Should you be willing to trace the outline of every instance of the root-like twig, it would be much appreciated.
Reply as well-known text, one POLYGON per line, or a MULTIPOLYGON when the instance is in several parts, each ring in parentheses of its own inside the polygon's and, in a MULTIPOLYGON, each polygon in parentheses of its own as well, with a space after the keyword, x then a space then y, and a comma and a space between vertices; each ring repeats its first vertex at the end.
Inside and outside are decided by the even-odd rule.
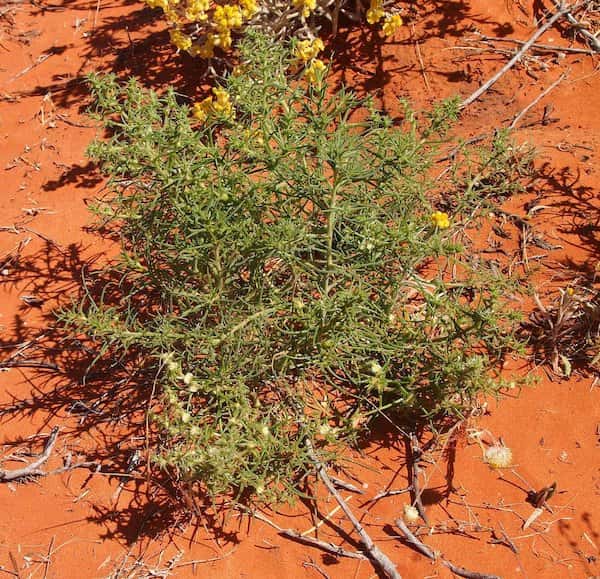
POLYGON ((420 488, 419 480, 420 468, 419 463, 422 457, 423 453, 417 438, 413 433, 410 436, 411 462, 411 493, 413 496, 413 502, 425 524, 429 526, 430 523, 424 508, 421 497, 422 492, 420 488))
POLYGON ((518 62, 522 59, 524 55, 540 36, 545 32, 561 18, 568 13, 581 6, 581 4, 569 5, 563 5, 541 26, 533 33, 529 40, 525 42, 509 62, 506 63, 501 69, 479 88, 464 100, 460 103, 460 108, 464 108, 476 100, 490 88, 507 72, 518 62))
POLYGON ((42 476, 47 474, 46 472, 40 469, 40 468, 49 458, 58 436, 59 428, 54 426, 46 442, 42 452, 35 461, 23 468, 11 470, 6 470, 0 469, 0 482, 8 482, 32 476, 42 476))
POLYGON ((316 466, 317 473, 331 494, 336 500, 347 517, 350 521, 359 536, 360 541, 369 557, 385 575, 393 579, 401 579, 401 575, 398 572, 393 562, 376 546, 371 538, 364 529, 361 524, 340 495, 331 481, 323 465, 318 458, 315 452, 311 442, 307 439, 306 444, 309 456, 316 466))
POLYGON ((438 555, 431 549, 417 538, 409 529, 402 519, 396 519, 396 525, 405 537, 408 543, 419 552, 428 558, 434 561, 439 558, 441 563, 449 569, 455 574, 466 579, 500 579, 499 576, 480 573, 471 571, 455 565, 449 561, 438 555))

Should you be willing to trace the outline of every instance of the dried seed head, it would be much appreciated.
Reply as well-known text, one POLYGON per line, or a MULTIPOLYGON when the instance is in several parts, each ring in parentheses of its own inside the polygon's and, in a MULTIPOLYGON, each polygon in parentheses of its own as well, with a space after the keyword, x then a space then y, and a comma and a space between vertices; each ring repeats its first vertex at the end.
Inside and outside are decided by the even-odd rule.
POLYGON ((419 517, 419 513, 416 507, 409 504, 405 504, 403 508, 404 512, 403 519, 408 523, 414 523, 418 521, 419 517))
POLYGON ((494 445, 487 448, 484 455, 485 460, 491 468, 506 468, 512 465, 512 452, 510 448, 499 445, 494 445))

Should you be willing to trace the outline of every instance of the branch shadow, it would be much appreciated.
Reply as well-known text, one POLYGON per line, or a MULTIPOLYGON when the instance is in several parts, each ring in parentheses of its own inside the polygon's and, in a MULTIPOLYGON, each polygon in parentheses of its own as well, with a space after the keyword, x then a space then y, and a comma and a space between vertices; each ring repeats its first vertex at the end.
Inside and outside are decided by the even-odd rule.
MULTIPOLYGON (((93 503, 88 521, 104 528, 102 539, 119 539, 128 545, 176 534, 193 522, 194 514, 201 513, 205 529, 210 529, 212 537, 231 543, 237 542, 236 533, 225 529, 222 512, 194 487, 194 509, 186 508, 185 489, 173 482, 168 474, 151 464, 147 449, 159 447, 159 440, 147 418, 147 411, 159 403, 152 397, 156 374, 139 353, 132 349, 125 354, 112 355, 110 351, 102 350, 90 339, 72 335, 57 319, 56 312, 85 298, 116 305, 119 299, 119 289, 126 281, 106 267, 109 260, 105 254, 76 242, 64 248, 47 241, 39 250, 20 256, 12 265, 10 277, 2 282, 6 287, 35 296, 42 303, 41 324, 28 325, 25 320, 29 304, 21 303, 0 337, 1 366, 10 358, 10 372, 20 372, 21 385, 13 379, 21 391, 29 387, 30 395, 26 397, 8 394, 9 400, 0 406, 0 426, 26 418, 35 423, 40 432, 52 424, 61 424, 61 438, 72 455, 97 465, 98 472, 92 468, 80 487, 82 491, 94 476, 110 477, 115 492, 109 504, 93 503), (56 367, 57 371, 27 367, 30 361, 56 367), (132 464, 132 457, 136 454, 142 458, 132 464)), ((16 440, 3 443, 9 446, 20 441, 16 440)))

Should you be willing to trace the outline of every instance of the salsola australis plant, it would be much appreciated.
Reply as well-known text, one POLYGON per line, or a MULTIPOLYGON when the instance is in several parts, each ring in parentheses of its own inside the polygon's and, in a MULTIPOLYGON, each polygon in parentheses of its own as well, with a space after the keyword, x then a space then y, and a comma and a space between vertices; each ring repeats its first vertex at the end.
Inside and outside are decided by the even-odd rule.
POLYGON ((159 405, 151 412, 162 438, 153 460, 181 480, 196 481, 207 494, 264 500, 289 498, 311 463, 304 443, 308 439, 331 456, 365 432, 371 420, 384 414, 390 421, 429 419, 467 411, 480 392, 495 392, 503 383, 493 373, 494 364, 515 344, 512 332, 514 313, 500 300, 509 283, 481 263, 475 268, 460 242, 459 215, 449 215, 431 205, 431 197, 439 198, 439 187, 430 177, 439 142, 457 110, 455 101, 443 103, 419 121, 408 108, 400 125, 345 89, 331 95, 321 72, 313 85, 291 82, 285 72, 293 59, 285 49, 253 33, 243 42, 241 70, 225 79, 199 123, 188 106, 179 104, 173 90, 162 96, 141 89, 134 80, 121 89, 111 76, 91 79, 97 112, 111 136, 92 145, 89 152, 110 178, 111 195, 96 207, 102 225, 119 231, 123 249, 118 262, 97 275, 96 288, 107 278, 120 280, 95 298, 92 291, 62 319, 100 344, 107 357, 130 353, 155 376, 159 405))

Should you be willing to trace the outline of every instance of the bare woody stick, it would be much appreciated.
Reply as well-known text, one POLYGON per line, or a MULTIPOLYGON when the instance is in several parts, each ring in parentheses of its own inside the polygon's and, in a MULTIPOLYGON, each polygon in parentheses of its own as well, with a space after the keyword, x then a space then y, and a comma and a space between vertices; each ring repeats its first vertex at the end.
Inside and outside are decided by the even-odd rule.
MULTIPOLYGON (((585 37, 590 47, 596 52, 600 52, 600 40, 593 34, 583 26, 581 24, 573 15, 569 9, 565 14, 568 21, 577 31, 585 37)), ((558 8, 561 6, 557 0, 552 0, 554 5, 558 8)), ((590 0, 585 0, 584 5, 590 4, 590 0)))
POLYGON ((542 34, 548 30, 553 24, 566 14, 574 9, 575 5, 563 5, 560 9, 539 28, 534 33, 521 47, 510 61, 505 64, 498 72, 460 104, 460 108, 464 108, 476 100, 492 86, 508 71, 517 63, 542 34))
POLYGON ((311 441, 307 439, 306 444, 309 456, 314 463, 317 469, 317 473, 331 494, 336 500, 345 514, 352 524, 358 535, 362 544, 372 561, 391 579, 402 579, 394 564, 374 543, 334 486, 329 477, 323 465, 318 458, 315 452, 311 441))
MULTIPOLYGON (((407 542, 419 552, 428 558, 434 561, 439 558, 433 550, 418 539, 409 529, 402 519, 396 519, 396 525, 405 537, 407 542)), ((439 561, 456 575, 468 579, 502 579, 495 575, 491 575, 470 571, 461 567, 459 567, 441 557, 439 561)))
POLYGON ((430 524, 422 502, 421 496, 422 492, 420 488, 419 481, 420 468, 419 463, 422 457, 423 453, 417 438, 413 433, 410 436, 411 460, 411 489, 415 505, 421 517, 427 526, 430 524))
POLYGON ((509 129, 514 129, 523 116, 541 100, 555 88, 567 77, 568 73, 563 73, 549 86, 536 97, 533 101, 517 114, 509 125, 509 129))
POLYGON ((59 428, 54 426, 46 442, 43 450, 36 460, 25 467, 20 469, 8 470, 0 469, 0 482, 8 482, 23 478, 30 476, 37 476, 44 475, 47 473, 39 468, 49 459, 49 458, 58 436, 59 428))

